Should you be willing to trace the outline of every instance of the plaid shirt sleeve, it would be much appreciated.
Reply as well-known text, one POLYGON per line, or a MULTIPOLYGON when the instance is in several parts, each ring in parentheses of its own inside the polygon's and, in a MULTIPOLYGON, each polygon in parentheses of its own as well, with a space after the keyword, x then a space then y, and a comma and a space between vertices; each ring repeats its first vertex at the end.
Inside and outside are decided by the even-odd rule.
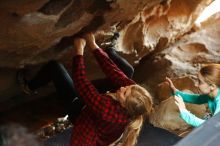
POLYGON ((100 65, 103 71, 106 75, 116 87, 121 87, 130 85, 135 84, 135 82, 127 77, 117 66, 102 49, 98 48, 93 51, 95 57, 100 65))
POLYGON ((106 101, 103 98, 101 94, 99 94, 95 87, 92 84, 87 78, 86 75, 84 61, 83 56, 79 55, 78 55, 73 58, 73 77, 74 85, 75 87, 78 92, 79 96, 83 98, 87 106, 92 109, 95 113, 100 114, 104 111, 104 106, 106 101))

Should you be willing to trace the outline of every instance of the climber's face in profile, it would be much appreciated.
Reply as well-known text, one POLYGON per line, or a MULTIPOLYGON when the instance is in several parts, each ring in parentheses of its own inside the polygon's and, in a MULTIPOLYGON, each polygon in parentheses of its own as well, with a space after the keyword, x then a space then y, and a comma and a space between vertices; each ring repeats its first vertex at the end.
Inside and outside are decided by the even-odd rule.
POLYGON ((211 92, 211 88, 209 84, 206 82, 205 81, 202 75, 199 73, 198 76, 198 87, 202 94, 209 94, 211 92))
POLYGON ((144 88, 139 85, 135 84, 134 85, 126 86, 119 88, 116 93, 116 97, 118 101, 119 103, 120 101, 121 106, 125 108, 130 116, 133 117, 139 116, 144 114, 148 115, 151 113, 152 109, 153 101, 151 96, 149 92, 144 88))

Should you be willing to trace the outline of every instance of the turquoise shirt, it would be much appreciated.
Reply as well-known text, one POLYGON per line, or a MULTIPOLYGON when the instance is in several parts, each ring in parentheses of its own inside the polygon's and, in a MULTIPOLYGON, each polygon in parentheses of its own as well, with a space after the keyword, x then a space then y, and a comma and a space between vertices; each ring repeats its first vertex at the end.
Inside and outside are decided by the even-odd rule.
MULTIPOLYGON (((208 106, 212 114, 212 115, 216 115, 219 111, 220 113, 220 89, 218 89, 218 93, 216 97, 215 98, 211 98, 209 95, 203 94, 193 94, 182 92, 178 90, 175 93, 175 95, 178 95, 182 97, 184 102, 188 103, 199 104, 203 104, 208 103, 208 106)), ((197 127, 201 125, 201 124, 205 122, 205 120, 197 117, 191 113, 187 110, 181 110, 180 113, 180 117, 187 123, 192 126, 197 127)))

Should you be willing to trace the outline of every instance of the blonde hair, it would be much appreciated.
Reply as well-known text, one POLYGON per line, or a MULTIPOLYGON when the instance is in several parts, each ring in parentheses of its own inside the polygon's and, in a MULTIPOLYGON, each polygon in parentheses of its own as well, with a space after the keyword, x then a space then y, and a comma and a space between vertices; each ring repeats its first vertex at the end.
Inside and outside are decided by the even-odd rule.
POLYGON ((124 132, 122 138, 122 142, 118 145, 121 146, 131 146, 135 145, 137 141, 137 136, 138 138, 142 125, 143 125, 144 117, 149 115, 151 113, 152 109, 153 102, 151 96, 146 89, 138 85, 131 85, 131 92, 130 96, 127 97, 125 103, 125 107, 127 110, 131 118, 131 121, 127 126, 124 132))
POLYGON ((208 64, 204 66, 200 69, 200 72, 199 72, 204 79, 206 83, 207 82, 209 84, 213 84, 217 86, 218 87, 220 87, 220 64, 208 64))

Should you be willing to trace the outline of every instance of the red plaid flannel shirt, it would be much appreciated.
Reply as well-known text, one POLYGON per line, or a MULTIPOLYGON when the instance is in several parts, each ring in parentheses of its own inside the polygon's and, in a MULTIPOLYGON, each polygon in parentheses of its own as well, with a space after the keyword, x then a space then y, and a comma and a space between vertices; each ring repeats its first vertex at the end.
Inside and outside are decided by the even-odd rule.
MULTIPOLYGON (((107 146, 113 142, 120 137, 129 121, 129 116, 124 108, 120 104, 120 103, 114 100, 110 96, 103 94, 99 94, 95 87, 91 83, 86 77, 84 61, 83 56, 78 55, 73 58, 73 79, 75 87, 80 95, 84 100, 87 106, 82 110, 80 115, 74 124, 73 130, 71 138, 71 146, 107 146)), ((126 86, 131 85, 136 83, 125 76, 126 75, 111 61, 106 53, 100 49, 97 49, 93 52, 98 62, 108 78, 111 80, 111 83, 118 87, 126 86)), ((110 84, 109 82, 105 84, 110 84)))

